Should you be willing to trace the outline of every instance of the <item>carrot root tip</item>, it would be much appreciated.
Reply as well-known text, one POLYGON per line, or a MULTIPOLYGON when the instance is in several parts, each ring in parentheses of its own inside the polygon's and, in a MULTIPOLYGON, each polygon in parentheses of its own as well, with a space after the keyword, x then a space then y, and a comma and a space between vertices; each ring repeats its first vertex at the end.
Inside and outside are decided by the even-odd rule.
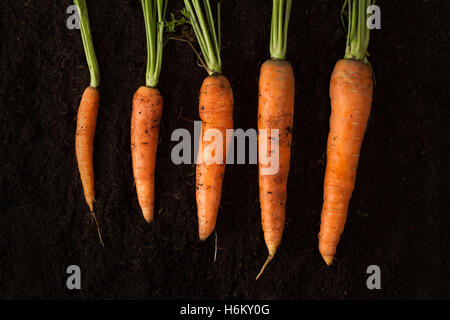
POLYGON ((147 223, 152 223, 153 221, 153 214, 152 210, 148 210, 148 209, 146 210, 142 210, 142 213, 144 218, 147 223))
POLYGON ((91 212, 92 218, 93 218, 96 225, 97 231, 99 238, 100 244, 101 242, 102 247, 105 247, 104 243, 102 239, 101 230, 97 220, 95 214, 93 210, 91 210, 91 212))
POLYGON ((200 241, 204 241, 209 238, 212 233, 212 229, 211 231, 199 230, 199 239, 200 241))
POLYGON ((216 262, 217 254, 217 237, 218 239, 217 234, 217 232, 216 231, 214 232, 215 236, 215 243, 214 258, 214 263, 216 262))
POLYGON ((269 255, 261 269, 259 273, 255 279, 256 281, 261 276, 266 267, 269 263, 274 257, 275 255, 276 249, 272 250, 269 249, 269 255))
POLYGON ((334 257, 331 255, 324 255, 322 256, 326 264, 329 266, 332 264, 333 260, 334 257))
POLYGON ((150 224, 151 223, 153 222, 153 219, 150 217, 144 217, 145 221, 150 224))

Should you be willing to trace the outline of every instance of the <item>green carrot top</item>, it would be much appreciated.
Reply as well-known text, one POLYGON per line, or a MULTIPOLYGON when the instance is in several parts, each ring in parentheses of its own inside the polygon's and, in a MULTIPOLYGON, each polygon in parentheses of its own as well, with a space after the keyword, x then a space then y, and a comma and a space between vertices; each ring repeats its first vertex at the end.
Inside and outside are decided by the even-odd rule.
POLYGON ((90 80, 91 78, 90 86, 95 88, 99 86, 100 80, 100 75, 99 71, 91 34, 88 13, 86 4, 86 0, 74 0, 74 4, 77 6, 80 19, 80 25, 82 40, 89 69, 90 73, 90 80))
POLYGON ((222 65, 220 53, 221 45, 221 34, 220 11, 220 1, 217 5, 217 33, 209 0, 203 0, 205 15, 203 13, 202 7, 199 0, 184 0, 186 9, 188 13, 188 19, 193 28, 196 37, 205 60, 207 71, 210 75, 216 74, 220 74, 222 65))
POLYGON ((168 1, 160 0, 141 0, 145 22, 147 49, 147 57, 146 80, 146 86, 155 88, 158 83, 161 70, 164 42, 164 17, 167 4, 168 1))
POLYGON ((292 4, 292 0, 273 0, 273 5, 271 25, 270 42, 270 54, 272 59, 277 60, 284 60, 286 56, 287 38, 288 25, 289 23, 291 8, 292 4))
POLYGON ((347 32, 347 40, 346 49, 344 57, 346 59, 351 59, 358 60, 367 64, 368 64, 367 56, 369 55, 367 51, 370 35, 370 30, 367 26, 367 19, 371 16, 367 12, 367 7, 374 4, 374 0, 345 0, 342 11, 342 14, 346 13, 348 17, 347 32))

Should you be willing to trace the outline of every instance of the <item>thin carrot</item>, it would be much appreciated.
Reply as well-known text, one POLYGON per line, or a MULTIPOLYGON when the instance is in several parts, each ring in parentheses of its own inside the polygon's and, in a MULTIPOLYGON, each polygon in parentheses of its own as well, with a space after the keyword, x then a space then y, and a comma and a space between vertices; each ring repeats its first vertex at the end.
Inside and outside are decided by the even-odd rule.
POLYGON ((97 61, 94 49, 91 35, 87 8, 85 0, 75 0, 74 2, 78 9, 83 44, 89 68, 91 81, 90 86, 86 88, 82 96, 77 115, 77 123, 75 147, 79 172, 83 187, 86 202, 88 205, 93 218, 96 224, 99 238, 102 246, 104 246, 99 225, 94 213, 94 174, 93 161, 94 139, 99 102, 100 95, 97 88, 99 84, 100 78, 97 61))
POLYGON ((366 25, 367 18, 366 9, 373 2, 369 0, 346 0, 344 6, 348 5, 348 28, 347 47, 344 59, 337 61, 332 74, 330 84, 331 113, 330 122, 330 129, 327 145, 327 161, 324 186, 324 196, 319 237, 319 250, 327 266, 332 263, 338 243, 346 222, 348 206, 354 187, 361 147, 371 109, 373 88, 372 75, 372 70, 367 60, 367 49, 369 41, 369 30, 366 25))
POLYGON ((281 241, 285 222, 285 208, 287 196, 287 183, 290 161, 291 133, 293 122, 295 83, 293 70, 289 62, 285 60, 286 53, 287 33, 292 0, 282 1, 274 0, 273 5, 270 48, 271 58, 261 66, 259 82, 258 143, 260 151, 259 156, 259 189, 261 212, 261 218, 265 241, 269 255, 256 279, 258 279, 268 264, 272 260, 281 241), (269 161, 262 159, 264 153, 268 155, 272 152, 276 152, 273 141, 278 141, 278 155, 279 161, 277 173, 264 174, 263 170, 270 166, 269 161), (273 130, 278 130, 278 139, 273 139, 273 130), (262 135, 262 130, 266 130, 267 134, 262 135), (262 148, 267 148, 266 152, 261 152, 262 148))
POLYGON ((97 88, 89 86, 85 90, 82 96, 77 115, 76 144, 76 154, 78 166, 86 200, 91 212, 93 212, 94 196, 94 174, 93 161, 94 139, 100 94, 97 88))
POLYGON ((163 104, 163 100, 159 91, 156 87, 158 83, 162 63, 164 28, 164 15, 163 0, 142 0, 142 4, 146 28, 147 50, 148 55, 147 60, 146 85, 139 88, 134 95, 132 105, 131 128, 131 141, 132 161, 133 171, 138 199, 144 219, 148 222, 152 222, 154 215, 154 177, 159 128, 162 112, 163 104))
POLYGON ((206 19, 199 0, 185 0, 185 6, 188 13, 188 18, 193 28, 205 60, 204 64, 207 68, 209 75, 203 82, 200 92, 199 105, 199 111, 202 122, 202 129, 199 144, 202 151, 210 150, 211 143, 217 143, 217 141, 208 141, 207 134, 209 130, 218 130, 222 135, 222 160, 217 162, 214 154, 207 152, 199 152, 196 170, 196 193, 199 239, 204 240, 208 238, 215 228, 222 190, 222 186, 225 170, 226 149, 228 142, 225 138, 227 129, 233 129, 233 107, 234 103, 232 89, 227 79, 221 73, 220 40, 220 2, 218 2, 217 13, 218 21, 216 29, 209 0, 204 0, 204 10, 206 14, 206 19))

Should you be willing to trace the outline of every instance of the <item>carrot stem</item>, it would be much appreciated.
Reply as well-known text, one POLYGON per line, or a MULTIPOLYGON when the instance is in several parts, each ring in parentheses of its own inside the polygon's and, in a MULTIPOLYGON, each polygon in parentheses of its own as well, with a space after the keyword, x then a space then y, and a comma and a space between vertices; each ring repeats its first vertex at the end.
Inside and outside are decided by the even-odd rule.
POLYGON ((346 51, 344 57, 346 59, 353 59, 368 64, 367 56, 369 55, 367 51, 370 37, 370 30, 367 26, 367 20, 370 16, 367 12, 368 6, 373 5, 374 1, 372 0, 345 0, 341 15, 346 14, 348 15, 347 37, 346 51), (346 7, 348 11, 344 11, 346 7))
POLYGON ((272 59, 277 60, 285 60, 287 47, 287 34, 292 4, 292 0, 273 0, 273 6, 271 23, 270 44, 270 54, 272 59))
POLYGON ((192 26, 207 66, 207 71, 210 75, 215 74, 220 74, 222 65, 220 53, 221 40, 220 5, 218 1, 217 10, 218 21, 217 32, 209 0, 203 0, 203 5, 206 16, 206 20, 199 0, 184 0, 186 9, 188 13, 188 17, 189 21, 192 26))
POLYGON ((74 3, 77 7, 80 20, 80 27, 83 45, 90 73, 90 80, 91 78, 90 86, 95 88, 99 86, 100 80, 100 76, 97 59, 95 53, 91 34, 89 21, 88 12, 85 0, 74 0, 74 3))
POLYGON ((163 7, 164 0, 142 0, 142 5, 145 23, 147 47, 147 58, 146 81, 146 86, 154 88, 157 86, 161 70, 164 42, 164 16, 167 4, 167 0, 163 7))

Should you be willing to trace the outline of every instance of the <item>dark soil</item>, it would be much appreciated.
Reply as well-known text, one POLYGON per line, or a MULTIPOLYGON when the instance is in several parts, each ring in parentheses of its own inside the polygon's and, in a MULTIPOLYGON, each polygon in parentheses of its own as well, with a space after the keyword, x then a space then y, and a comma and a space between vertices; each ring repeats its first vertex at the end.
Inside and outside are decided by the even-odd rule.
MULTIPOLYGON (((146 56, 144 24, 139 0, 88 1, 93 37, 101 72, 101 102, 95 139, 96 211, 106 246, 102 248, 83 196, 74 153, 74 138, 77 108, 83 90, 90 83, 79 31, 66 29, 68 1, 1 1, 2 26, 0 35, 2 44, 0 102, 0 211, 0 299, 85 299, 405 299, 450 298, 450 252, 449 139, 450 1, 376 1, 382 12, 382 28, 371 34, 370 58, 376 77, 373 107, 362 150, 355 191, 350 204, 347 224, 333 266, 326 267, 317 249, 325 163, 325 152, 330 112, 328 93, 330 75, 336 61, 342 57, 345 49, 345 35, 339 17, 342 0, 295 1, 289 33, 287 58, 295 69, 296 91, 291 170, 289 178, 286 225, 282 243, 275 258, 258 281, 253 280, 267 255, 260 223, 257 165, 231 165, 227 167, 217 228, 218 243, 217 260, 214 264, 214 236, 204 242, 197 241, 194 165, 174 165, 171 161, 171 132, 178 127, 193 131, 193 121, 199 119, 197 102, 199 89, 206 72, 197 65, 196 56, 185 43, 171 41, 165 49, 163 69, 159 86, 165 100, 157 160, 156 185, 156 209, 159 213, 151 226, 145 223, 140 213, 132 178, 130 147, 130 119, 132 94, 144 83, 146 56), (79 264, 82 272, 82 290, 66 289, 66 267, 79 264), (366 268, 373 263, 381 267, 382 290, 368 290, 366 268)), ((230 81, 235 95, 235 127, 245 129, 256 127, 258 74, 260 65, 268 58, 269 28, 271 1, 223 0, 223 71, 230 81)), ((183 2, 171 0, 169 11, 179 10, 183 2)))

